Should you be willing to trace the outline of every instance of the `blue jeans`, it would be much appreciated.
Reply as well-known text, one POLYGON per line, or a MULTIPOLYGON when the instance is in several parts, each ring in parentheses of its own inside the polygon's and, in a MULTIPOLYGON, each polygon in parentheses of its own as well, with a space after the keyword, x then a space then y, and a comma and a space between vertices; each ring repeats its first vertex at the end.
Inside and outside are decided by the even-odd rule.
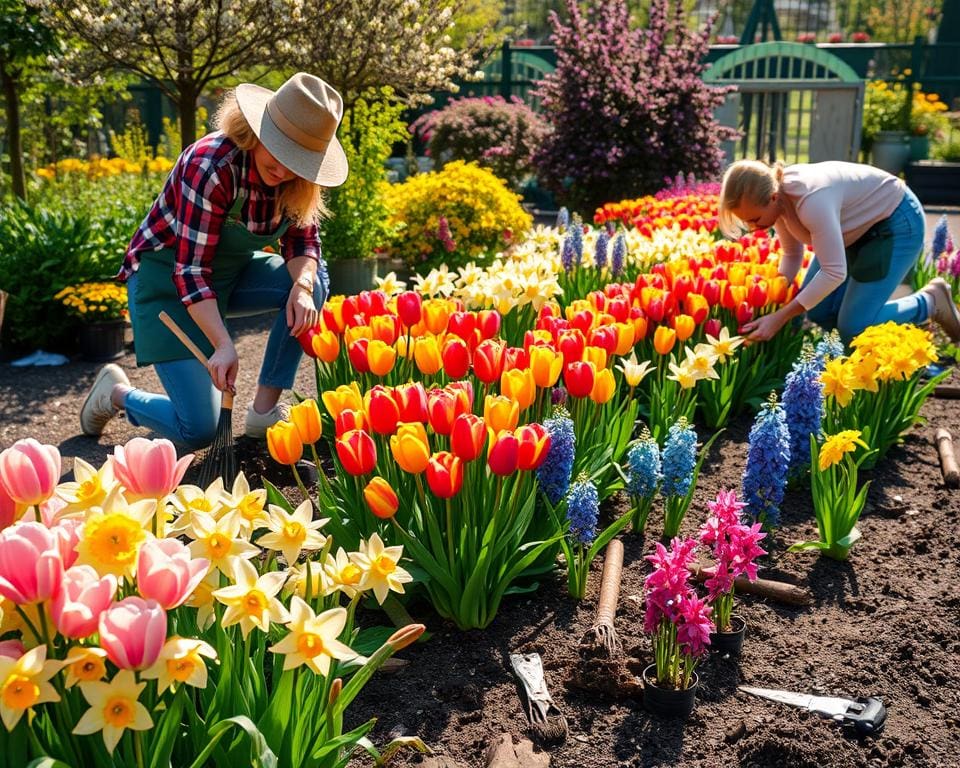
MULTIPOLYGON (((154 367, 166 393, 160 395, 134 389, 125 396, 124 407, 128 421, 133 425, 147 427, 165 437, 192 449, 205 447, 213 441, 219 417, 221 394, 213 385, 206 368, 196 359, 189 359, 157 363, 154 367)), ((292 387, 302 355, 302 349, 298 340, 290 335, 284 310, 292 285, 291 277, 281 256, 257 252, 242 274, 230 297, 226 314, 227 318, 250 316, 280 310, 271 329, 265 350, 258 381, 260 385, 285 389, 292 387)), ((314 303, 320 308, 328 292, 328 280, 325 266, 321 263, 314 286, 314 303)), ((135 282, 139 277, 135 274, 128 280, 128 300, 132 314, 134 308, 135 282)))
MULTIPOLYGON (((844 283, 807 312, 807 317, 826 330, 837 329, 845 344, 869 326, 890 321, 898 323, 921 323, 929 319, 926 301, 917 293, 889 302, 891 295, 917 261, 922 252, 925 240, 925 220, 922 207, 913 192, 907 189, 903 199, 889 219, 893 233, 893 250, 889 271, 885 277, 875 282, 862 283, 848 276, 844 283)), ((804 281, 805 286, 820 269, 814 257, 804 281)))

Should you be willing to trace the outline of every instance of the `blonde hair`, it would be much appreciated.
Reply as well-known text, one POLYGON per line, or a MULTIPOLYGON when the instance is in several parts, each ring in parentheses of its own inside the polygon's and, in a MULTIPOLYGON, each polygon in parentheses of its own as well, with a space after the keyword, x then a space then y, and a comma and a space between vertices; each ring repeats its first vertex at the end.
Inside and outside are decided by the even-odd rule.
POLYGON ((745 197, 753 205, 764 206, 770 203, 773 193, 779 193, 783 175, 783 167, 779 162, 771 166, 764 162, 756 160, 741 160, 733 163, 724 173, 720 195, 718 220, 721 231, 729 238, 738 238, 747 227, 741 220, 732 213, 732 209, 737 208, 745 197))
MULTIPOLYGON (((292 221, 295 226, 304 227, 329 216, 329 212, 324 203, 325 188, 296 175, 293 180, 281 184, 279 188, 278 201, 281 213, 292 221)), ((239 108, 234 91, 230 89, 225 96, 213 121, 214 127, 220 130, 243 151, 252 151, 258 146, 259 140, 239 108)))

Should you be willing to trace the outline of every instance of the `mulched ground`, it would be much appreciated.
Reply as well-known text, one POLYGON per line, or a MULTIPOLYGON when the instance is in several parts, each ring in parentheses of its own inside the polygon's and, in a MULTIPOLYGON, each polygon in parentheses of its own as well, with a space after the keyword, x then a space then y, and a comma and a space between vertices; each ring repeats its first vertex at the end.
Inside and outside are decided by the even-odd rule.
MULTIPOLYGON (((510 652, 540 652, 548 686, 571 728, 566 742, 548 747, 553 767, 606 768, 613 766, 677 765, 695 767, 960 766, 960 570, 958 520, 960 493, 943 487, 932 437, 934 426, 947 426, 960 440, 960 401, 930 400, 923 411, 930 425, 916 428, 868 478, 873 480, 860 540, 846 563, 838 563, 809 554, 785 554, 787 544, 816 535, 808 492, 789 492, 776 548, 760 574, 809 587, 815 604, 799 609, 746 595, 737 610, 748 622, 747 641, 740 661, 713 656, 701 662, 697 707, 687 723, 659 720, 647 714, 636 694, 635 677, 651 658, 649 641, 641 634, 643 557, 652 545, 639 537, 625 536, 625 563, 617 626, 625 651, 607 668, 581 653, 580 639, 593 623, 602 561, 594 563, 586 600, 578 604, 566 597, 564 577, 548 578, 534 595, 508 599, 487 631, 459 632, 433 615, 424 601, 410 603, 409 611, 432 631, 431 639, 401 653, 410 664, 394 674, 377 676, 350 709, 348 726, 378 716, 373 741, 381 744, 391 735, 419 735, 438 753, 463 766, 483 766, 484 746, 505 731, 520 739, 528 730, 508 661, 510 652), (889 708, 886 731, 877 738, 860 740, 828 721, 735 691, 742 684, 838 695, 879 695, 889 708)), ((100 464, 116 444, 143 432, 116 420, 99 441, 79 435, 77 412, 97 366, 76 361, 64 367, 16 369, 0 363, 0 449, 27 435, 59 446, 62 453, 100 464)), ((745 460, 748 421, 733 423, 714 445, 683 531, 693 533, 705 517, 705 503, 722 487, 738 487, 745 460)), ((241 361, 258 360, 268 323, 253 318, 237 325, 241 361)), ((240 442, 248 470, 284 481, 260 448, 240 442)), ((256 371, 253 365, 241 369, 235 430, 241 433, 243 410, 252 397, 256 371)), ((153 371, 135 369, 131 354, 120 361, 136 385, 156 389, 153 371)), ((301 391, 312 394, 312 374, 305 364, 297 381, 301 391)), ((408 757, 399 765, 417 765, 419 757, 408 757)))

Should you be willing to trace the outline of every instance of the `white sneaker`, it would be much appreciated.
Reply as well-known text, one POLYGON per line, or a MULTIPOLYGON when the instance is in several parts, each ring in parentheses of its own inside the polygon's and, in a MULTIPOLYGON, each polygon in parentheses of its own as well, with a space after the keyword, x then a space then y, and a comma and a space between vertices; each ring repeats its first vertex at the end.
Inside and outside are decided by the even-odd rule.
POLYGON ((105 426, 119 411, 112 403, 111 397, 114 386, 118 384, 130 386, 129 379, 120 367, 114 364, 107 364, 100 369, 82 406, 80 413, 80 422, 83 433, 90 436, 100 436, 105 426))
POLYGON ((919 292, 931 298, 932 308, 929 319, 937 323, 950 338, 954 342, 960 341, 960 311, 953 299, 951 288, 948 283, 941 278, 934 278, 919 292))
POLYGON ((256 411, 251 403, 247 410, 245 424, 245 436, 256 439, 265 439, 267 428, 273 425, 279 421, 287 419, 289 415, 289 407, 285 404, 278 403, 267 412, 262 414, 256 411))

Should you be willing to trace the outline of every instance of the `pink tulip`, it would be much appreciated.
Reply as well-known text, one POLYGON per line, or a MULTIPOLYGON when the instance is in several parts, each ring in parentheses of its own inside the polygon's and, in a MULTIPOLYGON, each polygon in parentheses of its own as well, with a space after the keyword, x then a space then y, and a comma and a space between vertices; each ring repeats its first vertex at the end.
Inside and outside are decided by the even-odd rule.
POLYGON ((117 588, 116 578, 112 575, 100 578, 95 569, 87 565, 80 565, 68 569, 64 574, 60 591, 50 604, 51 614, 58 631, 66 637, 77 639, 85 638, 97 631, 100 616, 110 606, 117 588))
POLYGON ((131 500, 147 498, 162 498, 176 489, 195 454, 188 454, 178 460, 173 443, 165 439, 150 440, 138 437, 132 439, 124 446, 116 446, 112 458, 113 469, 115 476, 126 489, 131 500))
POLYGON ((121 669, 136 670, 146 669, 154 664, 166 640, 167 624, 166 612, 156 601, 143 599, 139 597, 129 597, 114 604, 100 615, 99 622, 100 644, 110 660, 121 669))
POLYGON ((18 504, 9 494, 0 481, 0 530, 8 528, 21 517, 24 510, 23 506, 18 504))
POLYGON ((54 597, 60 588, 64 570, 56 534, 39 522, 21 522, 0 532, 0 595, 19 605, 42 602, 54 597))
POLYGON ((77 546, 79 542, 79 533, 84 521, 75 517, 62 520, 50 529, 57 535, 57 542, 64 568, 68 569, 73 566, 78 557, 77 546))
POLYGON ((51 445, 43 445, 31 437, 16 442, 9 448, 0 453, 0 485, 3 485, 7 493, 16 503, 27 506, 40 504, 52 496, 60 477, 61 459, 58 449, 51 445))
POLYGON ((21 658, 26 652, 24 645, 20 640, 13 639, 11 640, 0 641, 0 657, 10 658, 16 660, 21 658))
POLYGON ((139 552, 137 568, 137 581, 139 592, 144 598, 156 600, 164 609, 170 610, 179 606, 189 597, 206 574, 211 562, 204 558, 191 559, 191 554, 188 547, 176 539, 153 539, 145 543, 139 552))

